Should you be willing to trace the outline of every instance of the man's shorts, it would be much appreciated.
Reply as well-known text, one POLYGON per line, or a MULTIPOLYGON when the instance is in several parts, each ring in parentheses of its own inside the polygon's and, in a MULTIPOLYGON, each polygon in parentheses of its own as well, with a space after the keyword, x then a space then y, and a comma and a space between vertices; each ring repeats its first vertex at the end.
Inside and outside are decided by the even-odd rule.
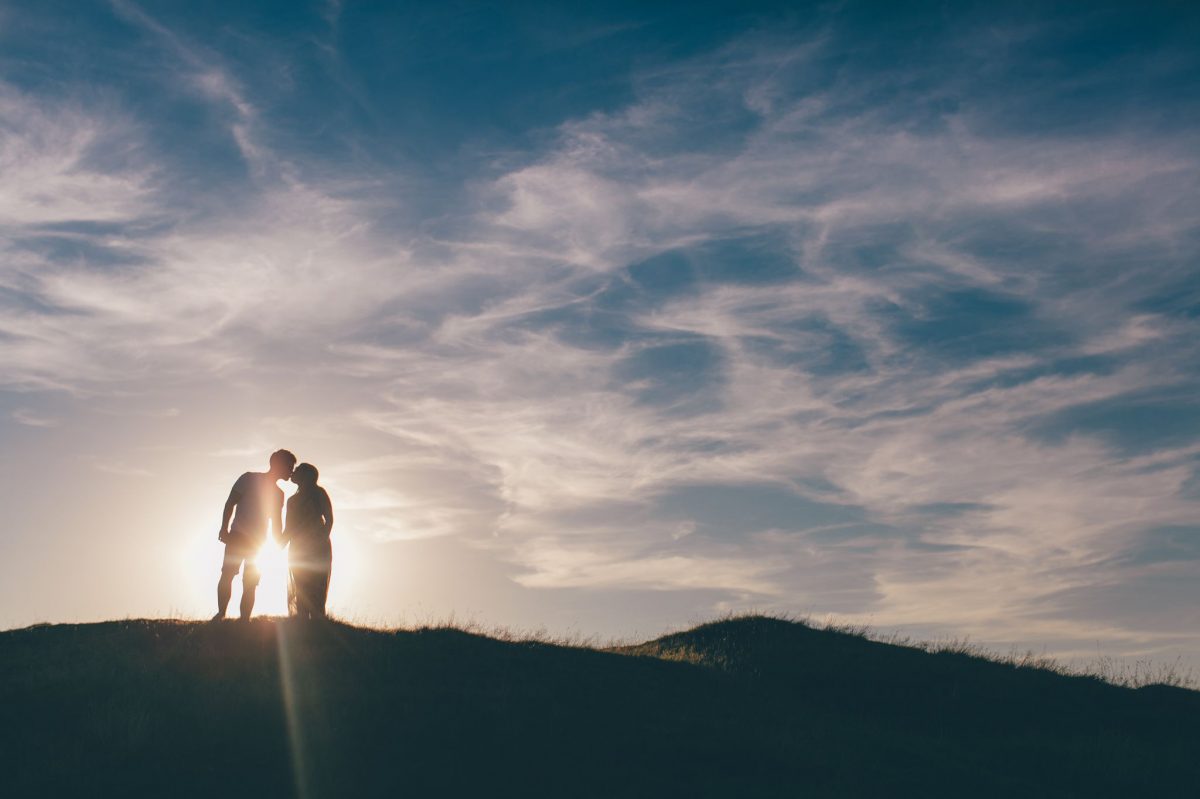
POLYGON ((223 574, 230 575, 236 575, 242 568, 243 562, 245 566, 243 573, 243 587, 250 587, 257 586, 261 576, 256 564, 255 559, 263 542, 239 533, 231 533, 227 538, 222 569, 223 574))

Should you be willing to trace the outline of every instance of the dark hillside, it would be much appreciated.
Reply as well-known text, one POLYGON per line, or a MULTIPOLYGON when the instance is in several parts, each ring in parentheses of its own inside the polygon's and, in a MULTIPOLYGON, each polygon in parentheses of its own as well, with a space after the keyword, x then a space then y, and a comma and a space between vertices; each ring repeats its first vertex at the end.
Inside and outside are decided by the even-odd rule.
POLYGON ((1200 693, 1163 688, 1135 690, 957 655, 935 655, 779 620, 748 618, 711 624, 617 652, 498 640, 449 629, 384 632, 333 624, 136 621, 50 626, 0 633, 0 796, 654 796, 1068 796, 1191 795, 1200 783, 1200 693))

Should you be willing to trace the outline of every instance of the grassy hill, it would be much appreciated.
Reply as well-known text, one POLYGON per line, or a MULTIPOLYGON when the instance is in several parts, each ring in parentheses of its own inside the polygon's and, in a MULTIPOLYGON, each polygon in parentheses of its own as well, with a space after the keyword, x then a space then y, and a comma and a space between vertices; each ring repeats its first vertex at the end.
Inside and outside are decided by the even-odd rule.
POLYGON ((1200 693, 1163 686, 1134 689, 951 653, 934 654, 771 618, 750 617, 718 622, 646 643, 610 651, 490 638, 452 629, 384 632, 332 623, 131 621, 34 627, 0 634, 0 796, 20 796, 415 796, 780 797, 871 796, 1193 796, 1200 784, 1200 693))

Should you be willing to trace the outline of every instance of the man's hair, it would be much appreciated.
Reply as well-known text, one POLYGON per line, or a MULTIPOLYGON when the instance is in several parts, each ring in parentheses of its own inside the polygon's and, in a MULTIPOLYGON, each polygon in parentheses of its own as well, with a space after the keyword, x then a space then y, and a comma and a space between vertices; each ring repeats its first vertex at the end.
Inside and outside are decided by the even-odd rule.
POLYGON ((275 463, 277 459, 286 462, 288 468, 294 468, 297 461, 296 456, 291 452, 285 449, 279 449, 271 454, 270 459, 270 463, 275 463))

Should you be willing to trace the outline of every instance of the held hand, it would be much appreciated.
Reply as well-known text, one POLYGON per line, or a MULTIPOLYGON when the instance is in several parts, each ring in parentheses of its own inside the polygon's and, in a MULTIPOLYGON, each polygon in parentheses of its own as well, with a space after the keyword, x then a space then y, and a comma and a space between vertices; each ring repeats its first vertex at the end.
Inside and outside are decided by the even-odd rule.
POLYGON ((221 529, 218 534, 218 541, 222 543, 228 543, 229 531, 225 529, 221 529))

